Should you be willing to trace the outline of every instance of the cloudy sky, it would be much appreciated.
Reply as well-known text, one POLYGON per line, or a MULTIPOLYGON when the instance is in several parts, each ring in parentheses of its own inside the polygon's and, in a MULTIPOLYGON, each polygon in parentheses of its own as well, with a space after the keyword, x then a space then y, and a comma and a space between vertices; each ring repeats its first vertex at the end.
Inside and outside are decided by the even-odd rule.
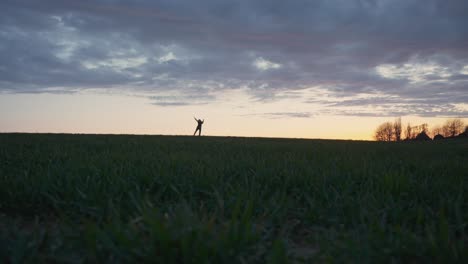
POLYGON ((446 119, 455 117, 468 118, 468 0, 346 0, 232 1, 206 0, 202 1, 156 0, 122 1, 98 0, 1 0, 0 8, 0 132, 134 133, 139 134, 192 134, 196 125, 193 116, 207 119, 203 130, 207 135, 370 139, 377 124, 402 116, 402 122, 440 124, 446 119))

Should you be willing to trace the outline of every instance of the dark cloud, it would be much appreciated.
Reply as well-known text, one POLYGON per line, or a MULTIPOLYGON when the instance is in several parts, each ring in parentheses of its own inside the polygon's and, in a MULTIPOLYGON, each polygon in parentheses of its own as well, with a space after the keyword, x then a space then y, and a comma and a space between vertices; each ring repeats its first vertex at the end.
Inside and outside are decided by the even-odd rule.
MULTIPOLYGON (((83 89, 129 89, 146 92, 174 92, 181 95, 177 99, 151 100, 156 105, 181 105, 207 103, 217 98, 208 96, 202 101, 182 95, 191 91, 210 95, 228 89, 244 88, 257 101, 281 100, 288 93, 311 87, 320 87, 337 97, 351 97, 360 94, 374 94, 403 99, 407 106, 402 114, 435 115, 434 107, 442 108, 457 103, 467 103, 468 77, 468 2, 463 0, 409 0, 263 1, 191 1, 169 0, 164 1, 44 0, 5 0, 0 3, 0 91, 16 93, 23 92, 71 92, 83 89), (421 105, 420 100, 429 102, 421 105)), ((382 105, 381 99, 350 99, 327 106, 336 109, 349 105, 382 105)), ((467 114, 453 106, 440 112, 449 115, 458 111, 461 116, 467 114)), ((396 105, 397 101, 387 101, 387 105, 396 105)), ((371 112, 355 114, 376 114, 371 112)))

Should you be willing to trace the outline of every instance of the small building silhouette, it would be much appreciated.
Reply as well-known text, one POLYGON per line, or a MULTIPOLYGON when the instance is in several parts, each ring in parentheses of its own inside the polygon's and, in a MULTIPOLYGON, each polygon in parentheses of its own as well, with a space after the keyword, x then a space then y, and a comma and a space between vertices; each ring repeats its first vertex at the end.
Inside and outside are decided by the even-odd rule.
POLYGON ((439 134, 435 135, 433 140, 439 140, 444 139, 444 136, 440 135, 442 134, 439 134))
POLYGON ((468 129, 465 129, 465 131, 461 133, 456 137, 460 138, 464 138, 468 137, 468 129))
POLYGON ((425 131, 424 131, 420 133, 416 136, 415 140, 420 141, 427 141, 432 139, 427 135, 425 131))

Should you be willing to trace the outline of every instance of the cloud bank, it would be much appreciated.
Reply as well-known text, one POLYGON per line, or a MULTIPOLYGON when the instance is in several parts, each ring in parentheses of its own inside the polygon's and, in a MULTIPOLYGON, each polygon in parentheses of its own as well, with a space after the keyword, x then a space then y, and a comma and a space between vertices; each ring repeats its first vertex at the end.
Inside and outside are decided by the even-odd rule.
MULTIPOLYGON (((257 102, 282 99, 278 94, 316 88, 334 98, 332 102, 300 97, 296 102, 321 104, 332 113, 347 115, 411 114, 425 116, 468 116, 468 109, 459 106, 468 103, 468 1, 418 0, 254 1, 187 1, 171 0, 163 1, 45 0, 41 1, 21 0, 4 0, 0 4, 0 91, 9 93, 74 92, 88 89, 127 90, 149 94, 155 105, 173 106, 208 103, 217 99, 216 95, 226 90, 243 89, 257 102), (179 97, 160 97, 165 93, 181 95, 179 97), (346 111, 347 107, 360 107, 358 111, 346 111), (376 111, 377 107, 392 108, 387 111, 376 111)), ((301 117, 309 115, 300 112, 301 117)))

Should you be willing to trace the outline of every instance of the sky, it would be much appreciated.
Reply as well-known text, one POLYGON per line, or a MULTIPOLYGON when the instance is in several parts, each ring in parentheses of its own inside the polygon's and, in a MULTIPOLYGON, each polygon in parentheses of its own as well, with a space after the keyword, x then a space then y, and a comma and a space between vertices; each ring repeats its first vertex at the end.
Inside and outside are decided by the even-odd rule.
POLYGON ((464 0, 269 0, 205 1, 155 0, 123 1, 97 0, 1 0, 0 5, 0 132, 98 133, 188 135, 193 134, 196 124, 193 117, 205 119, 202 133, 206 135, 346 139, 371 139, 376 127, 381 123, 401 117, 403 123, 439 125, 449 118, 461 118, 468 124, 468 15, 468 1, 464 0))

